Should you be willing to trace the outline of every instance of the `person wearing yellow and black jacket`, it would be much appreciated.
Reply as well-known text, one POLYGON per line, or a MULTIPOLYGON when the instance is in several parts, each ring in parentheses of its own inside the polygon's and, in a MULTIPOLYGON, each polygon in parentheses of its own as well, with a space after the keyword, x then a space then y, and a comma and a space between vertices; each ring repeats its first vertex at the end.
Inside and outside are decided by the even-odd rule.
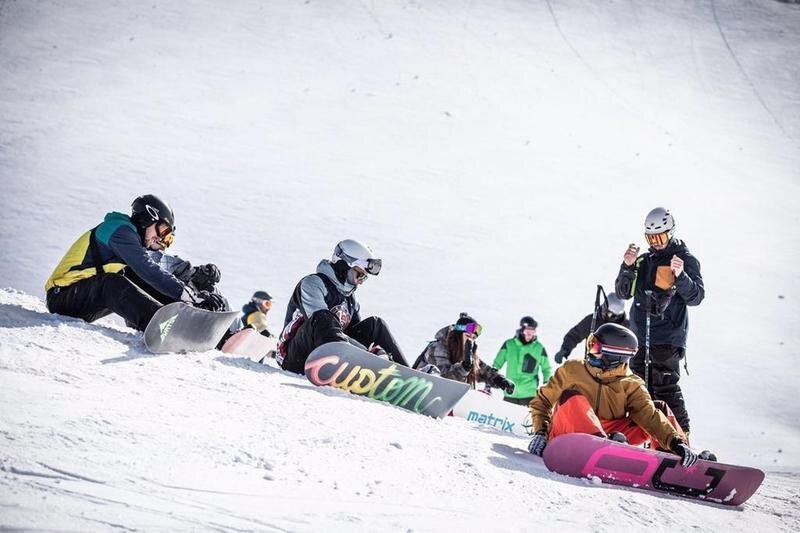
POLYGON ((685 360, 688 328, 688 306, 697 306, 704 300, 705 292, 699 261, 689 250, 682 240, 675 238, 675 220, 670 211, 662 207, 657 207, 649 212, 645 219, 645 236, 650 247, 648 251, 637 256, 639 248, 633 243, 626 250, 615 284, 616 295, 624 299, 634 298, 630 313, 631 328, 639 338, 639 351, 630 362, 631 370, 643 379, 654 399, 666 401, 685 432, 690 432, 690 420, 680 385, 680 360, 685 360), (650 356, 649 370, 645 360, 648 351, 650 356))
POLYGON ((697 459, 716 460, 716 456, 707 450, 697 453, 690 448, 688 439, 665 402, 654 402, 645 387, 643 380, 630 372, 628 362, 638 349, 637 336, 629 329, 614 323, 605 323, 595 330, 587 339, 587 355, 584 361, 570 360, 559 367, 549 382, 540 388, 530 405, 534 435, 528 447, 530 453, 541 456, 549 440, 568 433, 586 433, 636 446, 651 442, 651 446, 680 455, 684 466, 691 466, 697 459))
POLYGON ((254 293, 250 301, 242 307, 242 312, 241 321, 244 328, 250 327, 254 329, 264 336, 269 337, 275 336, 269 331, 267 321, 267 314, 273 305, 272 298, 266 291, 260 290, 254 293))
POLYGON ((50 312, 78 318, 91 322, 115 312, 137 329, 144 330, 153 314, 165 303, 182 301, 204 309, 219 310, 224 307, 224 301, 219 295, 194 289, 174 276, 153 260, 147 250, 164 250, 173 242, 175 227, 173 212, 167 204, 153 195, 144 195, 133 200, 131 216, 116 212, 108 213, 99 225, 81 235, 69 249, 46 282, 47 306, 50 312))

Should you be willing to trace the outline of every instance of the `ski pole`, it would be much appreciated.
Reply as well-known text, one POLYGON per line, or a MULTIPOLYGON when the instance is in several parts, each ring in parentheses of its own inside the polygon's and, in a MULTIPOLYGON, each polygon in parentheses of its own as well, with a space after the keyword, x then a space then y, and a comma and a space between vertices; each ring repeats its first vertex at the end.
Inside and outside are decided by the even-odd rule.
POLYGON ((644 291, 646 298, 646 306, 645 304, 646 316, 645 343, 645 376, 647 391, 652 396, 651 386, 650 367, 651 360, 650 355, 650 339, 651 319, 652 289, 644 291))

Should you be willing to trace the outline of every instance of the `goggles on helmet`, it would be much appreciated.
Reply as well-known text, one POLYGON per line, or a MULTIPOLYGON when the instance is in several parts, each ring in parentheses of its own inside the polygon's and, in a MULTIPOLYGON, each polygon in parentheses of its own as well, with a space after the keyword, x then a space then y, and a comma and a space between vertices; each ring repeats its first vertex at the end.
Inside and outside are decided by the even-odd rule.
POLYGON ((616 346, 608 344, 602 344, 594 334, 590 334, 587 338, 587 352, 590 356, 590 363, 594 366, 598 366, 604 368, 614 368, 628 362, 628 360, 636 354, 637 350, 622 346, 616 346))
POLYGON ((160 244, 167 248, 173 244, 174 240, 174 229, 170 225, 163 221, 159 221, 156 225, 155 230, 160 244))
POLYGON ((465 324, 458 324, 454 325, 454 330, 460 332, 465 332, 474 336, 477 337, 481 334, 482 330, 482 325, 472 322, 465 324))
POLYGON ((654 246, 663 246, 667 244, 670 240, 672 236, 672 231, 668 231, 656 234, 645 234, 646 239, 649 245, 654 246))
POLYGON ((383 260, 375 258, 366 259, 360 258, 355 258, 348 255, 343 252, 339 252, 338 257, 346 262, 351 267, 358 267, 368 274, 378 275, 381 270, 383 260))

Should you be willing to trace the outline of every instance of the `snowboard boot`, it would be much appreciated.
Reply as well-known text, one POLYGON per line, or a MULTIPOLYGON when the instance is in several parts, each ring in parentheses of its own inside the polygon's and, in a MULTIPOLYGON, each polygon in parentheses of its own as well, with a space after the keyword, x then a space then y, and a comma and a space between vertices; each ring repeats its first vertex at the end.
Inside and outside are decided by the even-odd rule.
POLYGON ((629 443, 626 437, 623 433, 619 432, 611 432, 607 437, 608 440, 610 440, 621 443, 625 444, 629 443))

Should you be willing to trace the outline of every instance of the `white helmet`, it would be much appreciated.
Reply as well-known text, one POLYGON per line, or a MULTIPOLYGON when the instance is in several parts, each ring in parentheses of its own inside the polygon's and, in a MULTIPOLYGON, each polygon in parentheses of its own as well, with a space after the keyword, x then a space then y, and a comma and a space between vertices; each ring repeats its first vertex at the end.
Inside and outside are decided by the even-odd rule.
POLYGON ((650 245, 659 245, 663 246, 667 244, 672 240, 675 230, 675 221, 669 210, 663 207, 657 207, 648 213, 645 220, 645 235, 650 245))
POLYGON ((608 304, 607 309, 610 314, 619 316, 625 312, 625 305, 624 301, 617 296, 613 291, 612 293, 608 294, 607 299, 608 304))
POLYGON ((369 274, 376 275, 380 272, 382 264, 381 259, 376 258, 372 249, 368 246, 358 241, 350 239, 346 239, 337 243, 332 255, 331 261, 335 263, 340 260, 345 261, 349 267, 360 267, 369 274))
POLYGON ((645 234, 657 234, 667 232, 674 232, 675 224, 674 219, 669 210, 663 207, 657 207, 648 213, 645 220, 645 234))

